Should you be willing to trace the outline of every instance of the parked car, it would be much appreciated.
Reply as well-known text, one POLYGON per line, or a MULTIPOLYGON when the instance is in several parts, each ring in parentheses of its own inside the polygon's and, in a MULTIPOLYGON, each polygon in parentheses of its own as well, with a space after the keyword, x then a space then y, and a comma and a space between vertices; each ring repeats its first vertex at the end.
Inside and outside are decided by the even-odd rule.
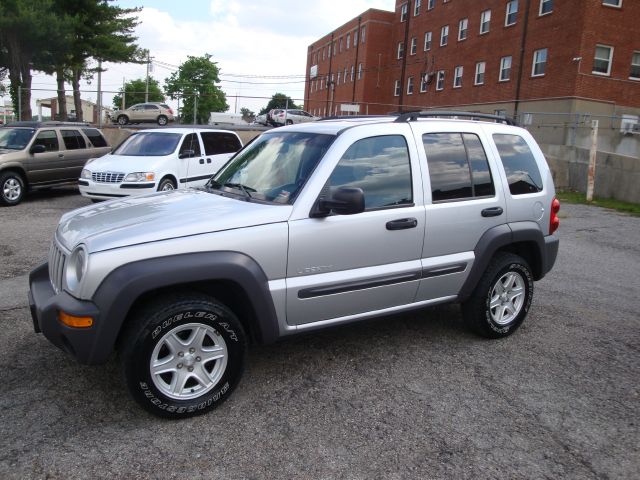
POLYGON ((86 123, 79 123, 48 121, 46 122, 14 122, 0 128, 0 204, 11 206, 16 205, 22 201, 27 191, 70 183, 75 183, 87 159, 108 153, 111 149, 100 131, 86 123))
POLYGON ((117 110, 110 115, 111 121, 121 125, 126 125, 130 123, 156 123, 161 126, 167 125, 170 122, 174 122, 174 117, 172 109, 166 103, 160 103, 150 102, 148 103, 136 104, 124 110, 117 110))
POLYGON ((277 115, 283 111, 282 109, 272 109, 267 112, 266 117, 267 125, 278 126, 275 119, 276 115, 277 115))
POLYGON ((266 114, 261 114, 263 115, 257 115, 254 120, 253 124, 266 126, 268 125, 267 116, 266 114))
POLYGON ((81 195, 94 200, 102 200, 180 188, 201 186, 226 163, 229 158, 242 147, 242 142, 236 133, 229 131, 200 128, 169 128, 161 129, 142 130, 131 135, 111 153, 100 158, 89 160, 82 171, 78 182, 81 195))
POLYGON ((305 111, 296 109, 290 109, 286 110, 281 110, 273 115, 273 121, 276 126, 289 125, 315 121, 319 119, 319 117, 316 117, 305 111))
POLYGON ((531 134, 499 116, 485 115, 491 122, 434 118, 435 113, 412 113, 389 117, 325 121, 269 130, 252 142, 223 167, 203 189, 161 193, 88 207, 63 215, 53 239, 48 261, 30 273, 30 302, 35 330, 84 364, 103 364, 117 348, 128 388, 139 405, 159 416, 178 418, 206 412, 227 399, 241 379, 248 343, 266 344, 287 336, 442 303, 461 302, 463 319, 473 331, 486 338, 507 338, 523 323, 532 304, 534 281, 542 278, 553 268, 558 250, 558 206, 551 171, 531 134))
POLYGON ((210 112, 210 116, 208 122, 209 125, 214 126, 247 126, 248 124, 244 119, 241 114, 222 112, 210 112))

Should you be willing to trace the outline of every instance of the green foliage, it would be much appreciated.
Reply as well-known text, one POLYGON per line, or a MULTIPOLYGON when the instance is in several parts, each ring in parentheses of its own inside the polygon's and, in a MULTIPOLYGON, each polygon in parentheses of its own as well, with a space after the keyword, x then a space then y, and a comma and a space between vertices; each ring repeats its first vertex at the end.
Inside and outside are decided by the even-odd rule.
POLYGON ((634 216, 640 216, 640 204, 625 202, 613 199, 610 199, 595 197, 592 202, 587 202, 585 193, 583 193, 570 190, 560 190, 556 192, 557 196, 561 203, 573 203, 598 206, 598 207, 607 208, 630 214, 634 216))
POLYGON ((241 108, 240 112, 242 115, 243 120, 249 123, 253 122, 255 119, 255 113, 248 108, 244 107, 242 108, 241 108))
POLYGON ((182 106, 180 114, 182 123, 192 123, 194 116, 194 106, 197 101, 196 123, 201 124, 207 123, 210 112, 225 112, 229 107, 224 93, 216 84, 220 82, 219 77, 219 70, 216 62, 211 61, 211 55, 207 54, 201 57, 189 56, 187 60, 181 64, 178 70, 165 80, 165 93, 173 99, 180 98, 182 106))
MULTIPOLYGON (((125 97, 125 108, 132 106, 132 105, 145 102, 145 97, 146 79, 142 78, 127 82, 124 87, 125 97)), ((162 102, 166 99, 163 94, 158 81, 152 78, 149 78, 149 91, 148 102, 162 102)), ((113 105, 115 109, 120 109, 122 105, 122 94, 123 90, 121 87, 118 94, 113 97, 113 105)))
POLYGON ((265 108, 260 111, 260 115, 266 114, 270 110, 279 108, 282 109, 288 108, 289 109, 301 109, 301 107, 295 104, 293 100, 288 96, 284 94, 280 93, 275 93, 272 97, 265 108))

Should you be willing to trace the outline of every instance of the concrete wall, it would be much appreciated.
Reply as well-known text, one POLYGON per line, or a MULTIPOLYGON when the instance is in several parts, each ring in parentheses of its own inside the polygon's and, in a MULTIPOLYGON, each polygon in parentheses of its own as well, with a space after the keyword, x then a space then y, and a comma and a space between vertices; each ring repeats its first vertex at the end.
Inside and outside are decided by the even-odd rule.
MULTIPOLYGON (((596 162, 595 196, 610 198, 633 203, 640 203, 640 159, 632 157, 603 152, 598 152, 596 162)), ((541 147, 552 171, 556 188, 571 189, 586 193, 589 156, 589 150, 576 147, 557 145, 548 145, 542 144, 541 147)))

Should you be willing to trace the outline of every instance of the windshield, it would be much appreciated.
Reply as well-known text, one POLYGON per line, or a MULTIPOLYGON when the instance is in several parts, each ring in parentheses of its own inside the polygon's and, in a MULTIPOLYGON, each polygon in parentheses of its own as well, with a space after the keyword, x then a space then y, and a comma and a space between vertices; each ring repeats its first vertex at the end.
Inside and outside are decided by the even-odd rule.
POLYGON ((124 141, 113 153, 113 155, 144 156, 163 156, 168 155, 174 152, 182 135, 178 133, 148 132, 134 133, 124 141))
POLYGON ((4 149, 19 150, 23 150, 28 144, 35 133, 35 129, 25 128, 0 128, 0 148, 4 149))
POLYGON ((229 187, 238 190, 247 197, 270 202, 285 204, 292 203, 300 190, 336 137, 332 135, 309 133, 284 132, 282 133, 265 133, 243 150, 216 175, 209 184, 211 188, 229 187))

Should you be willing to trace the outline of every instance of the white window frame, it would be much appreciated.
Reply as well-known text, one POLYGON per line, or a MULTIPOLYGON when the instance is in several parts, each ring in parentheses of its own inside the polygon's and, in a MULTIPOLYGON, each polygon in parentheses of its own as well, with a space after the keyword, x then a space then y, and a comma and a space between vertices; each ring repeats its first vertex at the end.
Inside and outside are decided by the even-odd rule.
POLYGON ((481 13, 480 25, 480 29, 479 31, 480 35, 486 34, 490 32, 491 13, 491 9, 489 9, 482 12, 481 13), (484 30, 484 29, 486 25, 486 30, 484 30))
MULTIPOLYGON (((361 27, 361 35, 360 33, 361 43, 363 44, 365 43, 366 35, 366 25, 365 25, 361 27)), ((354 43, 355 45, 355 40, 354 43)))
POLYGON ((616 8, 621 8, 622 6, 622 0, 602 0, 602 5, 607 7, 616 8), (618 2, 616 4, 606 3, 608 1, 614 1, 618 2))
POLYGON ((431 10, 434 9, 435 5, 435 0, 428 0, 427 9, 427 10, 431 10))
POLYGON ((358 38, 358 31, 357 27, 354 32, 353 44, 355 48, 356 44, 357 46, 358 38))
POLYGON ((340 68, 337 72, 336 79, 336 86, 339 86, 340 84, 341 72, 340 68))
POLYGON ((347 33, 346 38, 346 49, 348 50, 350 48, 351 38, 351 33, 347 33))
POLYGON ((339 40, 339 52, 342 53, 344 44, 343 43, 343 37, 340 37, 339 40))
POLYGON ((449 25, 444 25, 446 26, 441 27, 441 31, 440 46, 443 47, 447 45, 448 43, 449 29, 449 25))
POLYGON ((632 52, 631 63, 631 68, 633 69, 634 65, 638 67, 638 75, 637 77, 632 75, 632 70, 630 73, 629 79, 636 81, 640 80, 640 50, 632 52), (634 57, 637 56, 637 63, 634 63, 634 57))
POLYGON ((459 21, 458 41, 461 41, 466 40, 467 36, 468 24, 468 18, 464 18, 459 21))
POLYGON ((474 80, 474 85, 484 85, 485 76, 486 68, 486 62, 482 61, 484 62, 477 62, 476 64, 476 68, 474 80), (480 81, 478 81, 479 75, 483 76, 482 77, 480 81))
POLYGON ((398 43, 397 52, 397 59, 402 59, 404 55, 404 42, 400 42, 398 43))
POLYGON ((410 50, 410 55, 416 55, 417 51, 417 39, 416 37, 412 37, 411 41, 410 50))
POLYGON ((427 92, 428 86, 427 79, 428 73, 427 75, 426 73, 421 75, 420 88, 420 93, 424 93, 427 92))
POLYGON ((347 82, 347 78, 348 70, 346 66, 345 67, 343 77, 343 84, 346 84, 347 82))
POLYGON ((414 9, 414 14, 413 12, 414 17, 419 15, 420 14, 421 4, 421 0, 415 0, 414 9))
POLYGON ((394 96, 399 98, 401 89, 400 80, 395 80, 394 89, 394 96))
POLYGON ((517 24, 517 15, 519 11, 519 4, 518 0, 512 0, 507 3, 505 13, 505 27, 511 26, 517 24), (509 15, 515 15, 513 22, 509 23, 509 15), (511 8, 515 5, 515 10, 511 12, 511 8))
POLYGON ((445 70, 441 70, 437 72, 436 81, 436 91, 440 91, 444 90, 445 76, 445 70))
POLYGON ((355 69, 355 65, 352 65, 350 71, 350 81, 353 82, 354 80, 355 69))
POLYGON ((408 3, 406 3, 401 6, 400 15, 400 22, 402 23, 406 21, 407 20, 408 12, 408 3))
POLYGON ((501 58, 500 63, 499 82, 505 82, 510 81, 511 77, 511 72, 513 61, 513 57, 511 56, 505 56, 501 58), (502 75, 507 69, 505 65, 508 58, 509 64, 508 68, 509 74, 506 78, 502 75))
POLYGON ((548 61, 548 48, 544 48, 542 49, 538 49, 533 52, 533 57, 531 77, 542 77, 546 75, 546 69, 548 61), (543 73, 536 74, 535 71, 537 65, 544 62, 537 62, 538 56, 541 52, 545 52, 544 71, 543 73))
POLYGON ((362 79, 363 69, 363 64, 359 62, 357 76, 357 80, 361 80, 362 79))
POLYGON ((596 71, 592 69, 592 74, 602 76, 611 76, 612 65, 613 61, 614 47, 612 46, 601 44, 596 44, 594 54, 594 68, 595 66, 595 60, 605 60, 602 58, 597 58, 597 51, 598 47, 608 49, 609 51, 609 56, 607 60, 608 65, 606 73, 596 71))
POLYGON ((428 31, 430 32, 425 32, 424 43, 424 51, 428 51, 431 50, 432 42, 432 31, 428 31))
POLYGON ((540 0, 539 11, 539 16, 550 15, 553 11, 553 0, 540 0), (543 8, 550 3, 552 8, 548 11, 543 13, 543 8))
POLYGON ((412 95, 414 91, 414 77, 412 76, 407 78, 407 95, 412 95))
POLYGON ((456 66, 454 71, 453 88, 461 88, 462 86, 462 79, 464 70, 463 66, 456 66))

